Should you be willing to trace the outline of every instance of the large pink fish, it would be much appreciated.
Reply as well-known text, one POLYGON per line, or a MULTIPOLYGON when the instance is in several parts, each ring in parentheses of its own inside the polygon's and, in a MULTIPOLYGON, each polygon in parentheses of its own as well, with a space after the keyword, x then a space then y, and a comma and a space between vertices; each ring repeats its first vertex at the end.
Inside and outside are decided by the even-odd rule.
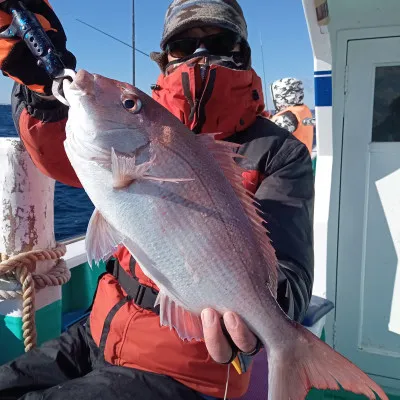
POLYGON ((236 145, 215 141, 213 135, 195 135, 171 114, 147 95, 128 84, 80 71, 65 92, 70 107, 65 145, 67 154, 82 184, 96 208, 89 225, 86 240, 89 261, 104 259, 110 256, 120 243, 126 246, 145 272, 159 287, 160 323, 175 328, 182 339, 202 339, 202 327, 199 315, 204 308, 211 307, 222 313, 227 310, 237 312, 265 345, 269 366, 269 400, 303 400, 311 387, 339 390, 338 382, 347 390, 375 399, 374 391, 383 399, 388 399, 380 387, 358 368, 300 325, 290 320, 276 303, 277 260, 252 198, 242 186, 241 170, 234 161, 236 145))

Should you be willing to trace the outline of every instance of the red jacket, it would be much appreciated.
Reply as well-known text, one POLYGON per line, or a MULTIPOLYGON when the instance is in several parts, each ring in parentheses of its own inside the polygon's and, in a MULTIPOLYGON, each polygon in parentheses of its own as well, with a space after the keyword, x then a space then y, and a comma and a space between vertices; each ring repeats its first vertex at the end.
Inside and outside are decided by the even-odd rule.
MULTIPOLYGON (((262 116, 264 108, 261 80, 253 71, 235 71, 220 67, 211 67, 204 87, 196 67, 184 65, 168 77, 160 76, 153 97, 167 108, 195 132, 220 132, 220 137, 243 144, 241 151, 247 158, 242 165, 249 171, 243 175, 243 184, 256 195, 268 217, 268 228, 281 266, 278 291, 278 301, 291 318, 301 320, 309 303, 313 278, 312 221, 313 195, 313 175, 310 157, 306 147, 290 134, 262 116)), ((112 364, 145 370, 167 375, 200 392, 214 397, 223 397, 227 370, 225 365, 218 364, 211 359, 203 342, 183 342, 175 332, 160 326, 159 317, 151 311, 140 308, 130 300, 115 278, 109 274, 104 274, 99 283, 90 318, 91 333, 96 343, 104 353, 105 359, 112 364)), ((44 103, 24 87, 16 85, 13 94, 14 117, 21 137, 34 162, 43 173, 64 183, 79 187, 80 183, 70 165, 63 148, 63 141, 65 137, 66 108, 57 102, 44 103)), ((151 287, 155 286, 132 261, 131 257, 125 248, 120 248, 116 255, 121 265, 127 273, 136 275, 140 282, 151 287)), ((240 375, 232 368, 228 397, 239 397, 246 391, 249 380, 249 372, 240 375)))

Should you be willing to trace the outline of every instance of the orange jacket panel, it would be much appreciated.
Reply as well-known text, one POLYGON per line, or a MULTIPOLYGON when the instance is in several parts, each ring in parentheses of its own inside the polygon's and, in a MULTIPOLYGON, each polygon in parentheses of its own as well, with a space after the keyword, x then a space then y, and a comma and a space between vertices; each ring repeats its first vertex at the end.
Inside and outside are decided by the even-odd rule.
POLYGON ((314 130, 313 126, 305 126, 302 121, 307 118, 312 118, 312 114, 310 109, 305 105, 300 105, 298 106, 293 106, 286 108, 282 111, 274 115, 271 119, 273 121, 279 116, 287 112, 293 113, 296 117, 298 122, 298 126, 295 132, 292 132, 294 136, 306 145, 311 155, 312 151, 313 140, 314 134, 314 130))

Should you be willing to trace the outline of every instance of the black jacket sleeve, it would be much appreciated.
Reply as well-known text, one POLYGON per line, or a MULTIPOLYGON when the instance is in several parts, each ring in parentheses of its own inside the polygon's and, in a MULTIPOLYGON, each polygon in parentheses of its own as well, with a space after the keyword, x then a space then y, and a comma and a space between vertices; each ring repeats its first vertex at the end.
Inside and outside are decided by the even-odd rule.
POLYGON ((311 296, 312 291, 314 263, 313 250, 313 216, 314 194, 314 180, 311 159, 306 146, 290 135, 285 140, 277 153, 266 161, 264 178, 255 194, 265 215, 266 225, 279 262, 278 302, 289 317, 297 321, 301 322, 307 310, 311 296))

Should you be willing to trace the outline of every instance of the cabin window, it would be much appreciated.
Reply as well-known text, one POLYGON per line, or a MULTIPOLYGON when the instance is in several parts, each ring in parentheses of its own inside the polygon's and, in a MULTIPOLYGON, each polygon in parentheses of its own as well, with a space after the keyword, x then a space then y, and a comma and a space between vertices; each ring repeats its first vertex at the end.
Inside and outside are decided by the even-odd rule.
POLYGON ((372 142, 400 142, 400 66, 385 66, 376 68, 373 118, 372 142))

